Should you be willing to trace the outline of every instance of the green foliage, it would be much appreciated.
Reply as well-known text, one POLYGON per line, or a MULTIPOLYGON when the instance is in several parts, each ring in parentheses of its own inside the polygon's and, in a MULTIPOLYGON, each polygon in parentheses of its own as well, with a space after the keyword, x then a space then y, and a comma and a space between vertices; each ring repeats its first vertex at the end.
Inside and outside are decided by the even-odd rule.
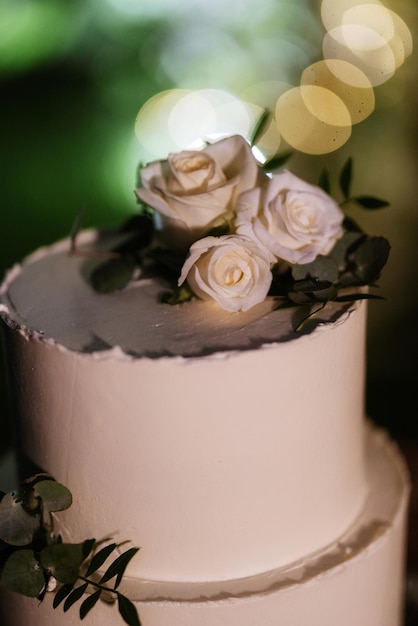
POLYGON ((121 618, 129 626, 141 626, 134 604, 118 590, 127 567, 139 548, 130 548, 116 557, 103 573, 99 571, 106 561, 119 547, 115 542, 98 549, 95 539, 90 539, 78 544, 63 543, 60 537, 53 534, 53 514, 69 507, 73 500, 68 489, 45 474, 37 474, 24 482, 17 491, 3 494, 0 501, 0 585, 20 594, 43 601, 49 583, 59 584, 53 602, 54 609, 62 604, 65 612, 82 599, 79 612, 81 620, 92 610, 104 592, 115 597, 121 618), (109 587, 104 584, 113 579, 113 585, 109 587))
POLYGON ((264 110, 259 119, 254 129, 249 141, 251 146, 255 146, 263 134, 266 130, 269 122, 271 118, 271 115, 268 110, 264 110))
POLYGON ((124 288, 132 280, 137 264, 133 256, 129 255, 124 255, 119 257, 106 260, 95 268, 91 275, 90 280, 92 286, 98 293, 110 293, 124 288))
POLYGON ((353 162, 351 156, 346 162, 343 167, 340 173, 339 179, 339 183, 344 199, 349 199, 351 186, 353 169, 353 162))
POLYGON ((30 514, 24 509, 21 497, 14 492, 10 492, 3 497, 0 503, 0 539, 9 545, 18 546, 24 546, 30 544, 35 533, 39 526, 40 514, 30 514))
MULTIPOLYGON (((274 275, 270 295, 286 298, 279 306, 283 308, 294 305, 319 304, 298 327, 299 330, 325 307, 327 302, 350 302, 362 299, 383 299, 383 298, 365 291, 345 292, 350 286, 355 288, 374 285, 379 278, 382 270, 388 259, 390 248, 389 242, 383 237, 365 235, 355 220, 346 214, 343 223, 345 232, 327 256, 319 255, 313 262, 302 265, 297 264, 290 267, 287 273, 274 275), (341 289, 345 290, 344 295, 340 293, 341 289)), ((353 171, 353 162, 350 157, 344 165, 339 176, 339 186, 344 199, 340 207, 345 209, 354 204, 365 209, 376 209, 388 206, 386 201, 369 196, 351 196, 351 190, 353 171)), ((319 186, 329 194, 331 186, 328 170, 324 170, 320 175, 319 186)))
POLYGON ((43 570, 38 566, 40 565, 33 549, 21 549, 12 552, 3 566, 0 581, 2 585, 17 593, 31 597, 38 597, 45 585, 45 580, 43 570))
POLYGON ((271 173, 281 168, 285 165, 292 155, 291 151, 280 154, 274 156, 268 160, 263 164, 263 169, 267 172, 271 173))

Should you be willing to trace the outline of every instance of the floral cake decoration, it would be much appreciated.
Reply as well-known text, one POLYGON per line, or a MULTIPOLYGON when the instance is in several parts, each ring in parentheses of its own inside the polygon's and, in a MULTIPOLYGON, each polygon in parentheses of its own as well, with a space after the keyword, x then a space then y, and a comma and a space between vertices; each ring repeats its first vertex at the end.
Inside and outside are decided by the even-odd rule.
MULTIPOLYGON (((270 296, 277 297, 277 306, 292 306, 319 303, 319 310, 330 301, 350 301, 361 298, 379 298, 366 290, 346 289, 375 284, 389 255, 390 245, 384 237, 366 235, 357 223, 346 215, 345 209, 354 204, 369 210, 388 206, 386 201, 370 196, 351 196, 352 160, 346 162, 340 174, 339 186, 343 201, 339 204, 330 194, 329 174, 324 170, 317 185, 308 183, 284 168, 289 154, 278 155, 261 164, 254 155, 253 147, 268 117, 267 113, 262 117, 251 142, 239 135, 228 136, 197 150, 184 150, 139 168, 139 183, 135 192, 140 208, 138 215, 127 222, 121 230, 132 233, 131 241, 114 250, 111 258, 98 265, 90 277, 93 285, 100 293, 122 288, 136 276, 160 275, 172 289, 163 293, 162 300, 174 304, 197 298, 214 301, 223 309, 230 312, 246 311, 270 296)), ((77 231, 73 230, 74 250, 77 231)))

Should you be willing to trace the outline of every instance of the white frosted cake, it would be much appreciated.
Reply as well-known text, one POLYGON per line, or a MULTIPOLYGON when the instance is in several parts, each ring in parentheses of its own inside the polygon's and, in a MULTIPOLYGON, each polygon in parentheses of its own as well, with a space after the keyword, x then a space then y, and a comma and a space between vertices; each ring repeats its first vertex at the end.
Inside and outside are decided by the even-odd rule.
MULTIPOLYGON (((83 276, 90 261, 69 254, 69 241, 38 252, 10 272, 3 286, 1 307, 19 430, 20 450, 29 461, 69 487, 75 496, 73 506, 58 517, 63 538, 77 543, 87 537, 128 539, 141 548, 128 570, 123 587, 136 604, 143 626, 292 625, 325 626, 363 624, 370 626, 399 626, 401 622, 405 514, 408 489, 402 461, 385 435, 366 425, 364 413, 365 303, 335 307, 328 311, 333 320, 300 337, 294 330, 300 310, 274 311, 271 297, 244 313, 225 313, 214 303, 197 300, 174 306, 157 301, 163 284, 154 279, 140 280, 120 293, 95 294, 83 276)), ((77 611, 53 610, 48 595, 42 604, 10 593, 4 595, 4 626, 68 625, 78 622, 77 611)), ((108 626, 118 623, 118 613, 102 602, 86 617, 86 623, 108 626)), ((95 231, 82 234, 80 246, 94 247, 95 231)))
MULTIPOLYGON (((389 250, 384 239, 346 231, 343 211, 331 196, 287 172, 266 176, 243 137, 235 136, 198 151, 186 151, 145 167, 137 198, 154 209, 152 238, 144 235, 151 223, 146 209, 134 253, 127 254, 129 232, 88 231, 35 253, 8 273, 2 287, 0 304, 13 399, 20 467, 48 473, 74 494, 73 506, 59 513, 54 527, 65 543, 79 543, 89 538, 130 542, 141 549, 127 568, 120 588, 146 626, 400 626, 402 621, 404 557, 408 480, 401 457, 386 435, 369 424, 364 413, 366 285, 376 281, 389 250), (125 272, 134 259, 140 263, 116 289, 102 288, 103 268, 125 272), (168 278, 174 263, 177 286, 168 278), (170 289, 170 303, 160 296, 170 289)), ((17 568, 9 566, 2 578, 9 590, 2 592, 2 626, 69 626, 78 622, 78 611, 53 609, 53 592, 43 597, 44 578, 31 595, 42 595, 42 603, 15 595, 17 568)), ((12 538, 21 579, 29 570, 21 567, 27 535, 14 539, 9 518, 32 524, 38 496, 28 499, 29 490, 4 497, 0 504, 0 534, 12 538)), ((100 600, 85 618, 88 625, 113 626, 119 619, 136 626, 136 619, 100 600)), ((42 570, 47 581, 68 582, 65 576, 37 554, 35 541, 31 570, 42 570)), ((90 577, 83 608, 96 598, 90 577)))

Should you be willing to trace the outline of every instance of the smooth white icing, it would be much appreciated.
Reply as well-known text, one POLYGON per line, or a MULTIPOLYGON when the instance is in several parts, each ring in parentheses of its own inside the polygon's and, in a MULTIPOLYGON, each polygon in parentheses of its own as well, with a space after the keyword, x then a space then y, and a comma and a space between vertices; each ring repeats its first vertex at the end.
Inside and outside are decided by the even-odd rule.
MULTIPOLYGON (((367 435, 367 460, 368 496, 361 513, 356 521, 340 539, 324 550, 305 557, 296 563, 273 571, 238 580, 208 583, 159 583, 126 579, 121 589, 135 601, 143 626, 212 626, 286 626, 306 625, 315 626, 350 626, 357 624, 372 626, 400 626, 403 622, 403 577, 406 511, 409 491, 409 482, 404 464, 397 450, 384 434, 373 429, 367 435)), ((50 594, 41 606, 34 600, 5 592, 0 600, 0 609, 5 620, 2 626, 42 626, 46 625, 75 626, 79 623, 77 607, 73 607, 65 614, 61 608, 53 610, 50 594)), ((85 621, 87 626, 113 626, 122 621, 115 606, 99 603, 85 621)))
POLYGON ((156 302, 154 282, 106 296, 95 294, 80 274, 86 269, 84 258, 67 256, 68 242, 32 256, 7 279, 2 291, 3 313, 9 325, 8 337, 11 371, 19 390, 16 402, 22 450, 34 464, 51 473, 75 493, 75 504, 61 516, 65 538, 80 540, 86 536, 128 538, 142 548, 132 565, 130 574, 156 581, 216 581, 248 576, 280 567, 327 546, 340 536, 359 514, 367 493, 364 459, 364 345, 365 305, 355 306, 338 321, 297 339, 284 312, 267 312, 263 306, 246 314, 227 314, 202 301, 174 307, 156 302))
MULTIPOLYGON (((174 307, 157 303, 161 284, 147 278, 121 292, 102 296, 93 292, 83 277, 91 262, 68 254, 68 241, 39 251, 9 273, 0 291, 0 312, 5 321, 4 329, 21 450, 30 460, 68 486, 74 494, 74 506, 59 515, 58 529, 68 541, 81 541, 87 537, 128 539, 142 548, 128 570, 122 589, 136 604, 143 626, 353 626, 401 626, 406 511, 409 489, 408 477, 398 452, 383 433, 365 425, 364 409, 365 343, 365 304, 327 311, 335 323, 322 325, 300 337, 293 329, 306 311, 274 311, 271 299, 245 314, 227 314, 212 304, 197 301, 174 307)), ((1 626, 74 626, 80 622, 76 608, 54 611, 49 593, 43 604, 2 590, 0 601, 1 626)), ((113 626, 122 621, 115 607, 100 602, 85 619, 86 626, 113 626)), ((97 234, 83 234, 81 244, 89 249, 97 234)))

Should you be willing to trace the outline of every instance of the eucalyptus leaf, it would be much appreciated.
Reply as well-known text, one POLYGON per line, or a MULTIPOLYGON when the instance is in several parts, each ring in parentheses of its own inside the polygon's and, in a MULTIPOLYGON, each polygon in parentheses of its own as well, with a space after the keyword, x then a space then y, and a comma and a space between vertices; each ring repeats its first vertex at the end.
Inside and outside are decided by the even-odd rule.
POLYGON ((33 550, 25 549, 20 549, 11 554, 4 565, 1 575, 0 581, 2 585, 15 592, 30 597, 38 597, 45 585, 45 577, 33 550))
POLYGON ((125 622, 129 626, 142 626, 135 606, 129 599, 122 595, 118 593, 118 609, 121 616, 125 622))
POLYGON ((65 613, 83 596, 87 589, 89 583, 84 583, 78 587, 74 588, 71 592, 67 597, 65 601, 63 607, 65 613))
POLYGON ((321 281, 326 281, 333 284, 338 278, 338 266, 336 262, 333 258, 320 255, 318 255, 315 260, 307 264, 295 264, 292 268, 292 275, 296 281, 311 278, 321 281))
POLYGON ((70 491, 63 485, 53 480, 44 480, 35 484, 34 489, 35 493, 41 498, 43 507, 50 512, 54 512, 68 509, 72 503, 72 496, 70 491))
POLYGON ((120 555, 109 567, 100 579, 99 584, 103 584, 111 579, 116 576, 117 578, 114 586, 115 590, 119 585, 121 581, 125 571, 130 561, 135 555, 138 551, 140 549, 135 547, 129 549, 120 555))
POLYGON ((82 621, 86 616, 96 604, 100 598, 102 592, 101 588, 93 593, 87 596, 87 597, 83 602, 80 607, 79 613, 82 621))
POLYGON ((100 293, 110 293, 124 288, 133 278, 134 272, 137 267, 137 263, 132 255, 124 255, 116 258, 108 259, 95 267, 90 276, 90 283, 95 290, 100 293))
POLYGON ((0 502, 0 539, 9 545, 18 546, 25 546, 31 543, 40 526, 40 515, 27 512, 23 507, 21 499, 13 492, 9 492, 4 496, 0 502))
POLYGON ((135 215, 125 222, 122 227, 120 232, 125 233, 131 233, 131 237, 116 248, 115 251, 124 252, 129 252, 134 253, 148 246, 152 241, 154 234, 154 225, 153 220, 148 208, 144 206, 144 210, 142 214, 135 215))
POLYGON ((177 280, 184 262, 186 254, 178 251, 162 247, 154 247, 147 255, 146 259, 153 265, 157 272, 159 272, 167 278, 173 277, 177 280))
POLYGON ((344 233, 344 234, 337 242, 329 254, 330 257, 334 260, 337 265, 339 272, 343 272, 346 269, 350 252, 364 237, 363 233, 354 232, 344 233))
POLYGON ((383 237, 366 237, 362 238, 358 245, 349 254, 349 259, 352 269, 352 273, 355 278, 356 282, 351 284, 367 285, 375 282, 379 277, 382 269, 386 263, 390 252, 390 243, 383 237))
POLYGON ((72 584, 78 579, 80 567, 85 558, 83 548, 84 544, 68 544, 59 543, 45 547, 40 553, 40 562, 43 568, 50 572, 59 582, 66 584, 72 584))

